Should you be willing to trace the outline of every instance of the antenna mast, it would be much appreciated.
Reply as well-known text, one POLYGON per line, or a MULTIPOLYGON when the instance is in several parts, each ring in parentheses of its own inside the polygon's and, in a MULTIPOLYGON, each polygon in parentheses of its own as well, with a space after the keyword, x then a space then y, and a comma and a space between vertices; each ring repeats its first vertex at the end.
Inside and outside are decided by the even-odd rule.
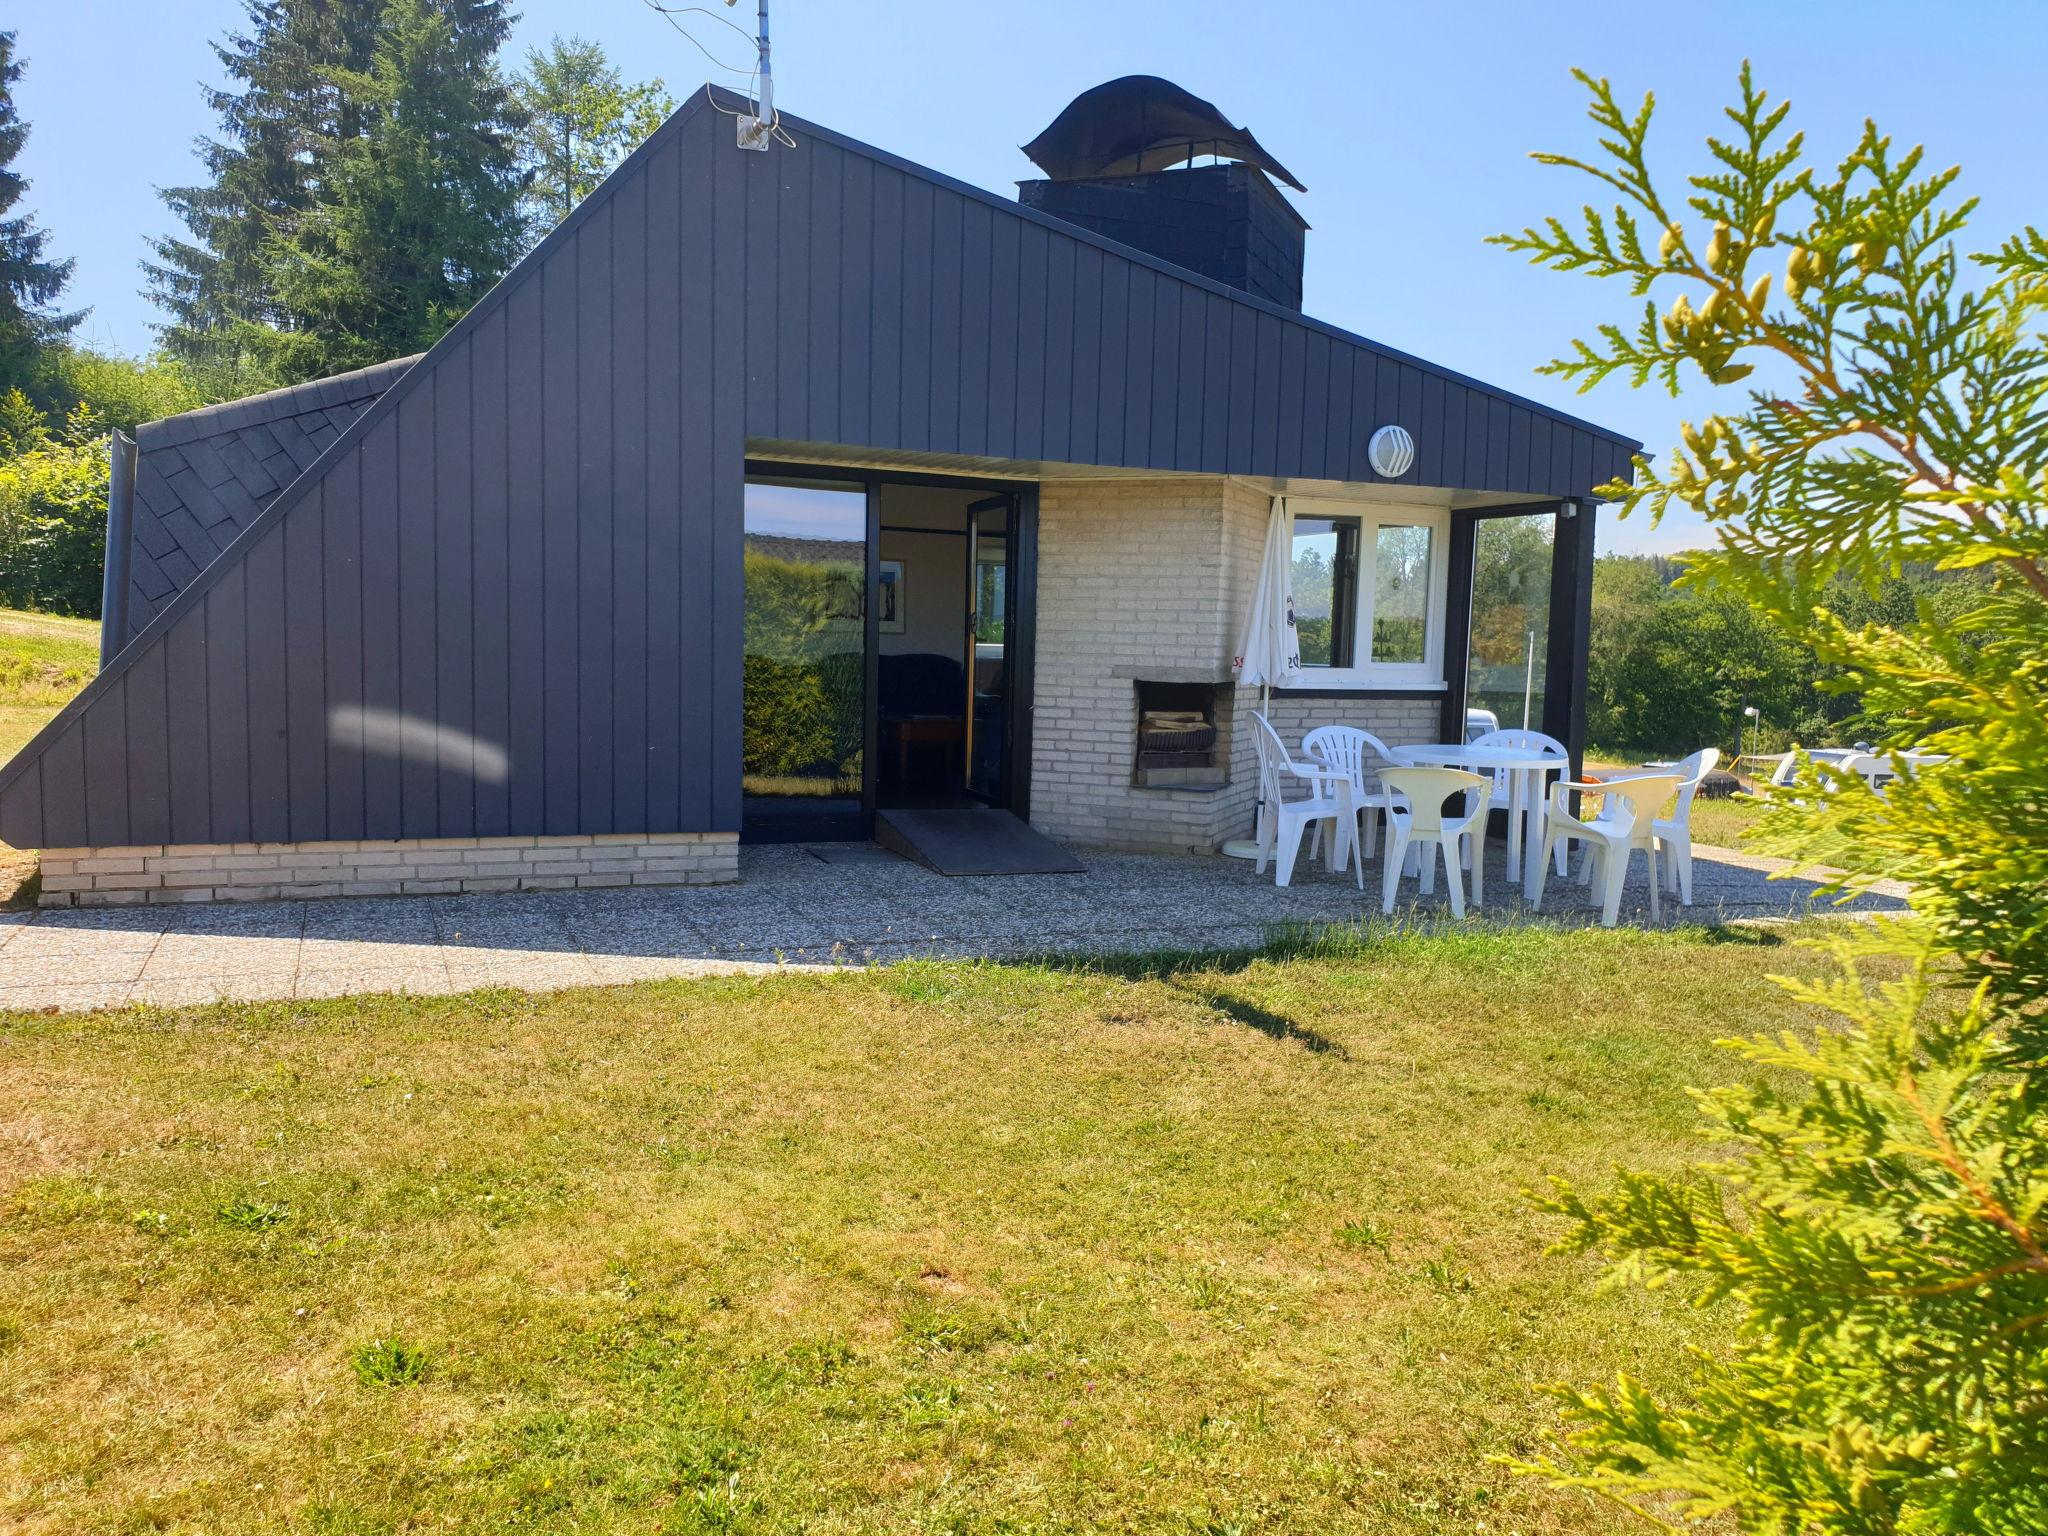
POLYGON ((776 116, 773 100, 773 82, 771 68, 768 0, 758 0, 757 74, 758 78, 757 115, 739 117, 737 124, 737 143, 740 148, 767 151, 771 146, 775 130, 776 116))

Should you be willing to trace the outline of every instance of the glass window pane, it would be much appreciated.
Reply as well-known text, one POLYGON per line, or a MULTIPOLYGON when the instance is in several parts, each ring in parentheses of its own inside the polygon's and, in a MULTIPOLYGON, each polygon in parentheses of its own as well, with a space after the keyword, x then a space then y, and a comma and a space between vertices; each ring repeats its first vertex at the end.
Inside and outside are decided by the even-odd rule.
POLYGON ((743 787, 748 796, 859 800, 863 775, 866 548, 866 496, 862 488, 818 483, 748 481, 745 492, 744 562, 743 787))
POLYGON ((1499 727, 1544 729, 1544 691, 1555 524, 1554 515, 1546 514, 1484 519, 1476 523, 1466 708, 1489 711, 1499 727))
POLYGON ((1388 525, 1377 528, 1375 541, 1372 662, 1386 664, 1421 664, 1427 660, 1427 634, 1434 538, 1431 527, 1388 525))
POLYGON ((1351 635, 1356 607, 1355 576, 1356 524, 1346 521, 1301 518, 1294 521, 1292 582, 1298 646, 1303 667, 1346 667, 1353 664, 1351 635))

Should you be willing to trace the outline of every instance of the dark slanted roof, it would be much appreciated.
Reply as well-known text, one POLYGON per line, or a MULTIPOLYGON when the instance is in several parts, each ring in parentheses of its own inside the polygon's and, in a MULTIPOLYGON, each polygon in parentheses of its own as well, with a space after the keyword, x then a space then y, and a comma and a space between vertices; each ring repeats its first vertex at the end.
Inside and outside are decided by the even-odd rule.
POLYGON ((1079 95, 1022 151, 1054 181, 1132 175, 1174 167, 1203 153, 1251 164, 1300 191, 1307 189, 1243 127, 1233 126, 1213 104, 1158 76, 1133 75, 1106 82, 1079 95))
POLYGON ((129 557, 130 585, 125 628, 111 649, 125 645, 418 359, 406 358, 205 408, 141 426, 136 432, 137 462, 129 557))

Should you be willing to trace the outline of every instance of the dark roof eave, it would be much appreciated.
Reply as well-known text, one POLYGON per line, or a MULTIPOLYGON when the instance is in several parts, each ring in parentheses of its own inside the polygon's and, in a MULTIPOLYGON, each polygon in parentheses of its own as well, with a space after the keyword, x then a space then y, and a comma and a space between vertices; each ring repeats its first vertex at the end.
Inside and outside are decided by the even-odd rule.
POLYGON ((420 353, 198 409, 139 425, 134 435, 140 452, 179 445, 322 408, 382 394, 419 360, 420 353))

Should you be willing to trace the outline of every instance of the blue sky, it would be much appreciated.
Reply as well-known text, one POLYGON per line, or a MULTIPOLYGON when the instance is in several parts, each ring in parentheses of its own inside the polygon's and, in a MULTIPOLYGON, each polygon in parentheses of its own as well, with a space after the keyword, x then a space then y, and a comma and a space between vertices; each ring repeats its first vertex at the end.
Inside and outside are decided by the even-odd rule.
MULTIPOLYGON (((1296 202, 1310 223, 1305 309, 1318 317, 1665 446, 1686 406, 1615 384, 1583 397, 1530 371, 1601 319, 1634 313, 1622 288, 1542 273, 1481 242, 1485 235, 1585 201, 1573 177, 1532 165, 1527 151, 1590 146, 1574 64, 1612 77, 1629 95, 1657 90, 1667 166, 1692 169, 1745 56, 1827 155, 1847 149, 1866 115, 1944 164, 1959 163, 1979 196, 1981 243, 2024 222, 2048 223, 2048 157, 2041 154, 2039 63, 2048 53, 2048 4, 2040 0, 1752 0, 1693 4, 1362 0, 1268 6, 1189 0, 1168 5, 1072 0, 996 5, 977 0, 774 0, 775 61, 782 107, 1006 195, 1033 169, 1017 150, 1083 88, 1129 72, 1167 75, 1248 126, 1311 190, 1296 202)), ((29 66, 20 101, 35 130, 20 166, 33 181, 28 204, 61 253, 77 257, 73 302, 93 307, 81 337, 134 352, 148 348, 155 311, 138 292, 146 239, 170 227, 153 189, 193 179, 192 139, 213 128, 199 88, 218 74, 208 44, 240 20, 238 0, 11 0, 6 15, 29 66)), ((714 73, 704 57, 638 0, 525 0, 516 51, 563 32, 598 39, 629 74, 664 77, 678 96, 714 73)), ((1659 529, 1607 520, 1602 549, 1678 549, 1703 542, 1699 524, 1672 519, 1659 529)), ((746 63, 743 39, 703 15, 682 18, 722 61, 746 63)), ((733 11, 708 3, 751 28, 752 0, 733 11)))

